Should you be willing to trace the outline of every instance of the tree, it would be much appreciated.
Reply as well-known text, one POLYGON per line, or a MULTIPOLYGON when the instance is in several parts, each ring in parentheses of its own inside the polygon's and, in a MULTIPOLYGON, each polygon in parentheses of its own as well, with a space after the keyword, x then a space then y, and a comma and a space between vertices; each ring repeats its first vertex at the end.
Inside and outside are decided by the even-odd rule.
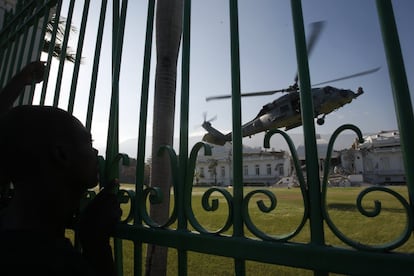
MULTIPOLYGON (((66 19, 63 17, 56 18, 56 14, 54 14, 51 19, 47 23, 45 33, 45 37, 44 39, 42 52, 48 53, 49 49, 52 45, 51 41, 53 30, 56 20, 58 20, 57 24, 56 37, 55 43, 52 54, 55 57, 60 58, 62 51, 62 45, 65 31, 66 27, 66 19)), ((65 59, 70 62, 75 62, 76 52, 69 47, 67 47, 66 52, 67 50, 65 59)), ((70 29, 71 32, 75 32, 78 30, 73 26, 71 24, 70 29)))
MULTIPOLYGON (((156 44, 157 56, 155 85, 152 152, 151 181, 151 187, 160 187, 163 194, 163 202, 150 210, 151 217, 161 223, 168 219, 169 213, 171 178, 170 164, 167 156, 158 157, 157 152, 161 145, 173 145, 175 103, 176 87, 177 65, 178 55, 182 31, 183 0, 158 0, 156 8, 156 44)), ((146 275, 165 275, 167 263, 167 248, 153 245, 149 245, 147 250, 146 271, 146 275)))
POLYGON ((208 167, 209 172, 214 176, 214 184, 216 187, 217 183, 217 171, 218 161, 216 159, 212 158, 213 159, 209 159, 208 162, 209 162, 208 167))

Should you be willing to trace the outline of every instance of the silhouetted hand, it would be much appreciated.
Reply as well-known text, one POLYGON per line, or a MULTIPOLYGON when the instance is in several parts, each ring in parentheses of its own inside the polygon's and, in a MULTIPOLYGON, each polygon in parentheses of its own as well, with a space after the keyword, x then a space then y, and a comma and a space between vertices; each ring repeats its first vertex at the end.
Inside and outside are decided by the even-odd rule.
POLYGON ((46 62, 40 61, 35 61, 26 65, 17 75, 20 79, 25 85, 29 85, 33 83, 33 82, 38 83, 42 81, 44 75, 46 62))
POLYGON ((14 102, 19 96, 23 90, 26 85, 30 85, 34 83, 38 83, 42 81, 44 76, 45 70, 45 62, 39 61, 35 61, 28 64, 18 73, 14 76, 0 92, 0 115, 4 113, 12 107, 14 102))
POLYGON ((79 227, 79 232, 82 244, 94 243, 109 239, 110 235, 114 230, 116 225, 119 221, 122 214, 121 208, 114 191, 119 184, 118 180, 114 180, 106 187, 101 190, 85 209, 81 215, 79 227))
POLYGON ((115 275, 115 271, 112 256, 112 251, 109 242, 110 235, 114 230, 116 225, 119 221, 122 214, 115 192, 114 192, 119 184, 118 180, 114 180, 98 193, 96 197, 91 201, 80 216, 79 229, 79 234, 80 240, 83 250, 82 254, 85 258, 93 267, 98 274, 96 275, 115 275))

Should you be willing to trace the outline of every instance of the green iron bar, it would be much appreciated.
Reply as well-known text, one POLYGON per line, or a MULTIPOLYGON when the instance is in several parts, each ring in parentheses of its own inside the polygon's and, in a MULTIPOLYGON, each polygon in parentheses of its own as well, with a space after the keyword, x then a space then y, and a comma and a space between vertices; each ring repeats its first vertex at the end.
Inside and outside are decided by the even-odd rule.
MULTIPOLYGON (((12 19, 6 21, 6 26, 3 26, 3 27, 0 33, 1 41, 1 46, 2 48, 4 44, 8 43, 8 40, 13 38, 13 36, 18 34, 18 32, 14 32, 10 31, 11 29, 21 31, 15 28, 19 24, 15 23, 25 16, 23 15, 28 12, 26 11, 36 4, 36 1, 30 1, 26 6, 18 10, 16 14, 15 13, 12 19), (4 33, 13 34, 6 39, 3 39, 4 33)), ((52 1, 48 1, 51 2, 55 2, 56 0, 52 1)), ((26 23, 31 23, 30 20, 26 23)))
POLYGON ((310 217, 311 243, 319 245, 324 244, 324 234, 322 213, 321 204, 321 195, 317 148, 316 144, 313 107, 309 71, 306 42, 304 28, 302 8, 300 0, 292 0, 291 4, 294 27, 296 46, 296 52, 298 63, 298 72, 300 83, 300 94, 303 126, 304 132, 306 164, 307 179, 310 207, 310 217))
MULTIPOLYGON (((23 22, 24 28, 24 33, 22 39, 22 49, 20 52, 19 58, 18 59, 16 68, 18 69, 22 66, 25 53, 24 49, 27 41, 28 40, 29 30, 31 26, 26 22, 23 22)), ((28 60, 30 55, 33 51, 33 46, 32 48, 33 39, 29 45, 29 50, 27 53, 28 60)), ((36 18, 38 19, 34 21, 33 27, 32 25, 33 31, 32 38, 35 37, 35 31, 34 26, 38 25, 39 18, 36 18)), ((19 100, 19 104, 22 105, 25 97, 25 93, 24 93, 20 95, 19 100)), ((29 11, 29 15, 32 13, 35 8, 33 5, 29 11)), ((26 64, 27 62, 23 63, 26 64)))
POLYGON ((9 68, 7 79, 11 79, 17 70, 14 65, 13 63, 16 59, 16 55, 17 56, 21 38, 22 37, 16 36, 11 48, 12 48, 11 54, 9 58, 12 63, 10 67, 9 68))
POLYGON ((1 61, 1 65, 0 70, 1 68, 0 79, 0 84, 3 88, 7 81, 6 76, 8 68, 8 60, 7 58, 9 54, 8 53, 12 41, 11 38, 11 33, 13 32, 12 28, 15 26, 8 24, 10 12, 5 12, 5 15, 2 23, 7 25, 7 27, 5 27, 1 30, 0 35, 0 48, 1 50, 0 55, 1 61))
POLYGON ((0 83, 4 85, 8 79, 7 76, 7 71, 10 70, 8 71, 12 70, 11 66, 9 66, 9 62, 11 54, 11 53, 13 46, 16 42, 15 40, 10 40, 9 45, 8 43, 7 51, 5 55, 4 62, 4 67, 7 68, 8 68, 8 70, 4 70, 0 79, 0 83))
MULTIPOLYGON (((31 20, 30 15, 35 7, 32 3, 27 4, 26 7, 22 7, 22 2, 18 1, 16 7, 16 11, 21 11, 17 18, 16 17, 15 42, 14 47, 11 59, 13 61, 17 60, 17 62, 13 65, 9 71, 8 79, 12 78, 13 75, 18 71, 22 64, 23 58, 25 52, 24 47, 26 44, 28 33, 29 25, 29 21, 33 21, 31 20)), ((19 102, 22 103, 24 95, 21 95, 19 102)))
MULTIPOLYGON (((242 210, 243 194, 243 178, 241 170, 242 166, 242 145, 241 112, 241 102, 240 71, 239 33, 238 18, 238 0, 230 0, 230 18, 231 46, 231 60, 232 106, 232 133, 233 171, 234 189, 233 208, 234 230, 233 237, 241 237, 244 235, 243 226, 242 210)), ((235 259, 235 271, 236 275, 245 275, 245 260, 235 259)))
POLYGON ((142 224, 143 215, 140 211, 145 209, 145 203, 141 200, 143 197, 142 191, 143 191, 144 176, 145 156, 146 128, 146 124, 148 113, 148 101, 151 65, 151 53, 154 24, 155 4, 155 0, 150 0, 148 3, 145 40, 144 55, 142 75, 141 94, 139 118, 138 142, 137 153, 136 182, 136 187, 137 199, 135 203, 137 212, 135 213, 134 224, 137 225, 142 224))
MULTIPOLYGON (((145 207, 143 192, 143 188, 145 169, 145 153, 146 131, 146 124, 148 113, 148 100, 151 64, 151 53, 154 22, 155 6, 155 0, 149 0, 148 3, 146 28, 144 54, 143 67, 142 75, 141 94, 139 118, 138 145, 137 150, 136 181, 135 185, 136 197, 135 202, 130 203, 135 205, 134 225, 142 225, 142 211, 145 207)), ((143 244, 142 241, 134 241, 134 260, 136 260, 134 264, 134 275, 138 276, 142 275, 143 244)))
POLYGON ((413 127, 414 125, 413 110, 410 96, 405 68, 394 15, 391 1, 387 0, 377 0, 377 7, 382 33, 384 46, 386 54, 391 82, 396 114, 400 132, 403 157, 410 201, 412 208, 414 208, 414 173, 412 169, 414 165, 414 131, 413 127))
MULTIPOLYGON (((18 41, 18 43, 17 45, 21 47, 16 47, 16 51, 19 49, 23 49, 19 51, 19 53, 16 53, 17 59, 16 67, 15 70, 18 71, 22 64, 23 60, 24 52, 23 48, 24 48, 25 43, 27 40, 29 29, 29 25, 27 24, 25 24, 25 18, 22 18, 21 24, 23 25, 23 36, 20 36, 17 41, 18 41)), ((13 76, 15 73, 16 72, 13 72, 13 76)))
POLYGON ((103 0, 101 4, 101 8, 98 27, 97 36, 95 47, 95 51, 93 64, 91 82, 89 95, 87 112, 86 119, 86 128, 90 131, 91 129, 95 98, 98 73, 99 64, 102 45, 103 34, 107 5, 107 0, 103 0))
MULTIPOLYGON (((177 196, 178 202, 176 203, 178 207, 178 230, 187 230, 187 222, 185 214, 186 213, 185 209, 184 189, 186 184, 187 174, 192 172, 187 170, 188 162, 188 130, 189 108, 189 93, 190 71, 190 46, 191 36, 190 38, 191 30, 191 0, 184 0, 183 21, 182 50, 182 74, 181 97, 180 127, 179 170, 179 177, 178 186, 179 192, 177 196)), ((179 275, 187 275, 187 261, 188 259, 186 250, 178 250, 178 267, 179 275)))
POLYGON ((118 29, 113 31, 115 32, 114 36, 116 39, 112 42, 116 44, 113 47, 113 55, 117 58, 114 58, 112 82, 112 89, 110 109, 109 120, 108 134, 107 141, 106 161, 107 166, 105 172, 105 181, 110 181, 113 179, 118 177, 119 171, 118 166, 112 166, 112 160, 114 160, 118 154, 118 148, 119 140, 118 136, 119 112, 119 82, 121 62, 123 39, 126 16, 127 2, 129 1, 123 0, 122 5, 120 19, 118 29))
POLYGON ((8 44, 4 47, 7 48, 3 51, 7 51, 6 53, 3 57, 3 63, 2 68, 4 68, 2 73, 0 77, 0 82, 2 85, 3 86, 7 83, 8 79, 8 72, 12 70, 13 69, 11 65, 9 63, 11 52, 14 45, 16 43, 15 40, 10 40, 8 44))
MULTIPOLYGON (((7 54, 5 54, 3 49, 1 55, 2 64, 2 68, 6 68, 9 70, 4 70, 0 77, 0 84, 4 84, 7 80, 11 78, 15 71, 21 67, 18 65, 22 63, 20 55, 18 62, 9 66, 9 60, 16 60, 17 52, 20 48, 19 47, 21 39, 21 34, 22 32, 24 37, 27 30, 27 26, 33 23, 33 21, 37 19, 38 15, 43 11, 38 12, 33 15, 31 15, 35 6, 35 2, 31 2, 24 7, 20 7, 17 11, 15 15, 8 21, 6 17, 5 27, 1 30, 0 35, 0 48, 7 48, 7 54), (8 76, 6 76, 8 71, 8 76), (4 60, 4 56, 6 57, 4 60)), ((20 51, 21 55, 23 55, 24 51, 20 51)), ((23 38, 22 45, 25 39, 23 38)))
MULTIPOLYGON (((180 133, 179 161, 180 177, 181 178, 179 190, 183 192, 184 185, 184 181, 186 178, 187 172, 186 172, 188 156, 188 130, 189 108, 189 93, 190 71, 190 45, 191 37, 190 39, 191 27, 191 0, 185 0, 184 3, 183 28, 182 43, 182 51, 181 88, 180 133)), ((178 229, 186 229, 188 223, 185 221, 184 200, 181 196, 181 192, 178 204, 178 229)))
MULTIPOLYGON (((65 30, 62 45, 62 51, 59 58, 60 59, 59 64, 58 72, 56 80, 55 92, 53 102, 53 106, 56 107, 58 106, 59 102, 61 86, 63 75, 64 66, 66 62, 67 49, 72 20, 74 10, 75 0, 71 0, 69 6, 66 22, 65 30)), ((58 16, 55 20, 59 20, 58 16)))
MULTIPOLYGON (((110 110, 108 131, 107 142, 104 185, 110 181, 119 177, 119 164, 115 161, 119 151, 119 82, 121 62, 123 44, 126 16, 128 0, 123 0, 120 14, 118 13, 119 1, 114 1, 115 11, 113 14, 114 18, 113 21, 118 23, 116 24, 117 28, 113 30, 112 61, 113 61, 112 68, 112 88, 110 110)), ((123 274, 122 257, 122 241, 115 238, 114 243, 115 260, 117 273, 121 276, 123 274)))
MULTIPOLYGON (((21 28, 23 28, 24 32, 22 39, 22 43, 19 57, 17 63, 17 69, 21 67, 23 63, 23 59, 25 54, 24 47, 26 44, 27 39, 29 34, 29 30, 31 26, 31 22, 33 22, 33 26, 32 26, 34 29, 34 25, 38 25, 39 17, 37 16, 33 18, 31 15, 34 11, 36 7, 37 6, 30 5, 29 6, 26 11, 27 15, 23 19, 21 28)), ((29 57, 33 50, 31 52, 29 48, 29 52, 28 50, 27 55, 29 57)))
POLYGON ((53 28, 48 52, 48 56, 46 64, 44 80, 42 83, 42 89, 40 99, 40 105, 44 105, 45 103, 48 84, 50 69, 53 55, 53 51, 55 46, 57 34, 59 20, 61 12, 62 4, 63 0, 59 0, 57 3, 55 15, 55 21, 53 25, 53 28))
POLYGON ((8 69, 8 57, 10 49, 10 47, 7 47, 4 51, 3 49, 3 53, 6 53, 2 55, 2 72, 0 76, 0 83, 3 87, 5 85, 7 80, 6 79, 6 73, 8 69))
MULTIPOLYGON (((300 0, 292 0, 291 5, 294 29, 296 47, 296 51, 298 67, 298 74, 300 82, 300 101, 302 113, 302 120, 303 124, 306 162, 306 167, 307 183, 310 208, 309 216, 310 222, 311 240, 311 244, 324 245, 324 233, 322 212, 321 203, 321 194, 319 170, 319 164, 315 132, 313 106, 309 70, 306 42, 304 27, 302 7, 300 0)), ((328 275, 321 271, 315 271, 314 275, 328 275)))
MULTIPOLYGON (((46 28, 48 21, 50 10, 50 6, 45 6, 45 11, 43 17, 43 23, 40 37, 43 38, 45 37, 46 29, 46 28)), ((36 35, 36 31, 38 27, 38 24, 39 20, 36 20, 34 26, 33 24, 33 29, 31 41, 30 46, 28 53, 32 53, 35 42, 36 35)), ((35 60, 40 60, 43 49, 45 43, 44 39, 40 39, 38 45, 37 52, 35 56, 35 60)), ((33 84, 32 86, 29 95, 29 103, 32 104, 33 102, 35 86, 33 84)), ((28 61, 30 57, 28 55, 28 61)))
POLYGON ((72 80, 69 98, 68 109, 68 113, 73 113, 74 103, 76 94, 76 90, 79 73, 79 72, 81 61, 82 52, 84 41, 86 26, 88 15, 89 10, 90 0, 85 0, 83 10, 80 30, 79 31, 79 37, 78 44, 76 52, 75 63, 72 80))
MULTIPOLYGON (((117 38, 117 32, 119 29, 119 22, 120 4, 120 0, 113 0, 112 11, 112 52, 115 53, 116 49, 115 50, 117 38)), ((112 69, 113 71, 114 67, 115 62, 116 64, 116 59, 114 53, 112 56, 112 69)), ((112 75, 114 72, 112 71, 112 75)))
MULTIPOLYGON (((22 18, 23 32, 23 36, 20 36, 17 40, 16 55, 14 56, 18 56, 15 68, 15 70, 13 73, 13 75, 20 69, 23 61, 23 57, 25 52, 24 49, 24 47, 26 44, 27 39, 29 30, 29 25, 27 24, 25 24, 25 18, 22 18), (17 53, 18 48, 23 50, 19 50, 19 53, 17 53)), ((24 97, 24 93, 20 95, 19 100, 19 104, 22 104, 23 102, 24 97)), ((30 9, 28 12, 30 13, 30 9)))
MULTIPOLYGON (((9 58, 11 62, 11 66, 9 68, 7 79, 11 79, 15 72, 15 69, 17 72, 17 68, 13 68, 15 67, 13 63, 16 59, 17 53, 19 48, 20 40, 20 36, 15 36, 14 38, 14 42, 11 47, 12 50, 11 51, 9 58)), ((21 22, 17 22, 16 28, 18 28, 20 24, 22 24, 21 22)), ((22 17, 21 19, 23 19, 22 17)))
MULTIPOLYGON (((33 53, 38 24, 40 17, 44 14, 47 21, 50 4, 57 1, 49 1, 45 3, 35 1, 31 1, 28 5, 18 10, 16 14, 12 19, 1 31, 0 36, 1 44, 3 49, 1 53, 2 68, 8 68, 8 70, 2 70, 1 83, 5 80, 5 76, 6 72, 12 73, 19 69, 23 63, 28 63, 32 58, 39 59, 35 57, 41 54, 40 53, 41 47, 36 50, 37 55, 33 53), (9 65, 11 46, 16 45, 15 49, 20 53, 16 63, 17 64, 9 65), (25 42, 27 39, 30 27, 31 29, 31 36, 28 51, 25 51, 25 42), (23 33, 23 37, 22 39, 21 33, 23 33), (4 54, 6 50, 8 54, 4 54), (31 5, 36 3, 38 5, 31 5), (21 21, 21 24, 17 23, 21 21)), ((34 88, 32 85, 27 102, 30 103, 32 102, 34 88)), ((23 103, 23 97, 20 97, 19 103, 23 103)), ((43 27, 41 31, 43 37, 44 31, 43 27)), ((11 60, 17 60, 15 58, 11 60)))
MULTIPOLYGON (((20 51, 20 52, 16 65, 16 69, 20 68, 23 62, 24 51, 20 51)), ((23 46, 25 41, 27 41, 28 34, 29 30, 28 26, 26 26, 25 31, 22 38, 22 45, 20 46, 23 46)), ((19 103, 20 105, 23 104, 24 99, 25 95, 25 93, 22 93, 19 97, 19 103)))
POLYGON ((4 64, 4 50, 0 48, 0 67, 1 65, 0 70, 1 68, 0 73, 0 85, 2 86, 4 85, 2 81, 1 81, 3 73, 5 70, 3 69, 7 66, 2 64, 4 64))
POLYGON ((389 254, 351 250, 339 247, 323 246, 295 243, 279 243, 250 239, 225 236, 205 235, 180 231, 142 227, 123 224, 117 228, 117 234, 119 238, 134 240, 144 240, 149 243, 153 243, 174 248, 179 248, 218 256, 233 257, 265 263, 282 265, 313 270, 317 269, 321 269, 341 274, 354 275, 409 275, 413 268, 413 259, 412 255, 403 253, 395 253, 389 254))

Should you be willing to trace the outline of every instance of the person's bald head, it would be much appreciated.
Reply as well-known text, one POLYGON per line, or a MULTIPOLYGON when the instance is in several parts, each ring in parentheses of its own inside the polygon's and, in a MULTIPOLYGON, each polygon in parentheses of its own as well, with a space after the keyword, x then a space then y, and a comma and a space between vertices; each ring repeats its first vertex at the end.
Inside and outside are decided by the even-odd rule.
POLYGON ((58 108, 41 106, 29 106, 25 105, 14 108, 5 114, 0 120, 0 155, 3 179, 5 176, 14 183, 38 180, 45 177, 45 174, 53 174, 56 169, 61 163, 66 161, 74 163, 74 160, 80 159, 82 154, 88 154, 86 148, 89 144, 91 150, 91 135, 81 123, 73 116, 67 112, 58 108))

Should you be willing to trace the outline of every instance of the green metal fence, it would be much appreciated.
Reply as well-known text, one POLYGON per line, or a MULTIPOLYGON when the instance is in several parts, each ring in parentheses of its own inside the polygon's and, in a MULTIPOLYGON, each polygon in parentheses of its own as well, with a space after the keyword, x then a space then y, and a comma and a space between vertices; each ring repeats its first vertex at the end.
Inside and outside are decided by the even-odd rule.
MULTIPOLYGON (((188 124, 189 96, 192 92, 189 88, 190 60, 191 0, 184 0, 184 11, 182 44, 181 125, 180 138, 181 144, 179 153, 169 152, 174 174, 174 208, 168 224, 160 226, 151 219, 146 204, 149 197, 155 197, 155 190, 143 187, 145 159, 146 125, 150 88, 151 56, 155 1, 148 0, 144 55, 140 99, 137 168, 137 178, 135 192, 121 191, 123 200, 131 200, 130 214, 117 228, 115 243, 115 254, 119 275, 123 274, 122 240, 134 241, 134 275, 142 274, 144 244, 156 244, 178 250, 178 274, 187 275, 188 252, 197 252, 233 258, 235 275, 245 275, 247 260, 306 269, 322 275, 331 272, 344 274, 397 275, 410 275, 414 269, 414 255, 392 251, 405 245, 413 232, 414 173, 411 168, 414 163, 414 151, 413 114, 406 76, 391 1, 387 0, 377 0, 378 18, 381 26, 401 138, 409 198, 409 202, 400 194, 384 187, 371 187, 362 191, 357 200, 357 206, 362 215, 374 217, 382 210, 379 203, 371 213, 362 207, 361 202, 364 196, 374 191, 381 191, 389 194, 399 201, 406 215, 406 227, 396 240, 378 245, 367 245, 346 236, 337 227, 330 217, 326 207, 327 175, 323 175, 321 184, 319 172, 310 82, 301 1, 292 0, 291 5, 301 89, 300 93, 306 152, 307 184, 303 180, 294 148, 286 134, 278 130, 267 132, 264 144, 269 145, 270 137, 275 134, 281 134, 290 145, 301 186, 304 208, 302 220, 294 232, 280 237, 261 232, 250 219, 248 205, 254 195, 261 194, 269 200, 271 207, 258 203, 262 212, 267 212, 275 208, 277 196, 268 191, 259 189, 246 194, 242 182, 242 150, 238 8, 238 0, 229 0, 230 10, 232 98, 233 129, 233 172, 234 188, 232 193, 216 188, 208 190, 204 195, 207 205, 213 192, 220 193, 228 206, 229 214, 225 224, 220 230, 212 232, 202 226, 194 215, 191 205, 192 186, 197 152, 210 149, 204 144, 198 142, 188 154, 188 124), (324 225, 349 248, 327 245, 324 225), (292 241, 301 231, 305 231, 305 225, 309 225, 311 239, 306 244, 292 241), (247 236, 244 230, 246 226, 255 237, 247 236)), ((102 182, 118 176, 118 161, 126 158, 118 153, 120 71, 128 0, 112 1, 112 19, 106 15, 108 3, 104 0, 100 2, 100 16, 93 37, 85 37, 88 20, 90 0, 80 1, 70 0, 66 14, 62 14, 62 0, 18 1, 15 12, 6 15, 6 20, 0 35, 0 83, 2 87, 25 63, 40 58, 43 49, 47 60, 48 74, 40 89, 29 88, 17 104, 47 104, 48 93, 52 93, 51 105, 57 106, 60 100, 65 67, 71 22, 75 3, 82 6, 82 18, 76 42, 76 51, 70 76, 71 82, 66 110, 74 112, 75 98, 80 96, 77 90, 85 40, 96 40, 85 115, 85 124, 88 129, 92 128, 94 107, 103 40, 103 31, 112 33, 111 49, 112 84, 108 114, 108 125, 106 155, 102 160, 102 182), (58 34, 58 20, 51 21, 53 27, 48 36, 48 42, 44 41, 46 27, 53 15, 66 17, 65 33, 58 34), (46 44, 54 45, 60 35, 62 50, 59 54, 60 62, 53 59, 53 47, 44 49, 46 44), (55 84, 49 83, 53 71, 55 84)), ((327 159, 329 159, 335 139, 343 130, 352 130, 362 139, 360 130, 352 125, 344 125, 337 129, 330 141, 327 159)), ((216 207, 206 205, 206 209, 216 207)))

